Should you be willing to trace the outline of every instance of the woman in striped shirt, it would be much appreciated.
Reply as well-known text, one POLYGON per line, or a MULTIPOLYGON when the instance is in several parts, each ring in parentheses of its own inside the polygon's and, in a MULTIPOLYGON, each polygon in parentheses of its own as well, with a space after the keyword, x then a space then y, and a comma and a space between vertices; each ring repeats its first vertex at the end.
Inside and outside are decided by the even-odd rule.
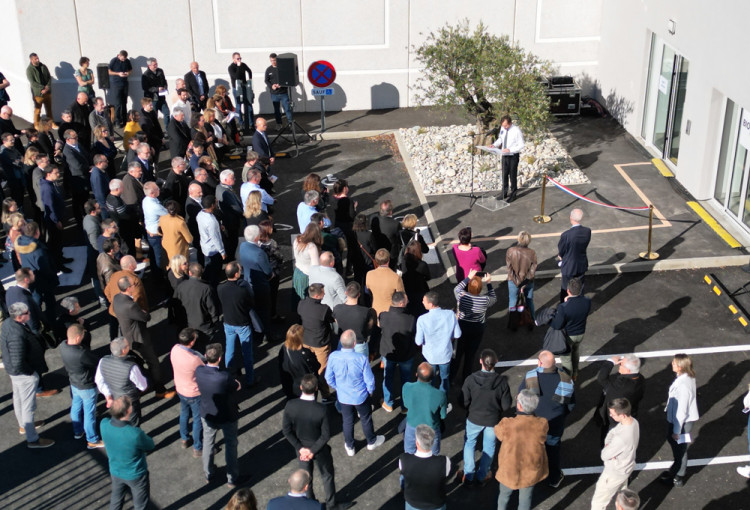
POLYGON ((463 380, 479 367, 476 353, 481 342, 485 327, 486 313, 488 308, 496 303, 497 299, 491 283, 491 275, 487 272, 480 277, 476 270, 472 269, 466 278, 455 287, 454 292, 457 302, 459 324, 462 334, 457 344, 456 361, 453 365, 457 371, 463 357, 464 363, 463 380), (486 295, 480 295, 484 283, 487 287, 486 295))

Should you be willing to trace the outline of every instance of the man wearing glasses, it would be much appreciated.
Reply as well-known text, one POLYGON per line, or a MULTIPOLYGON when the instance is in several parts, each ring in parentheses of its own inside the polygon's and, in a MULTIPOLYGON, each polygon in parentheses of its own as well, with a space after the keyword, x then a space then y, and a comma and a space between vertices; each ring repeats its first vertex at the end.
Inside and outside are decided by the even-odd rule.
POLYGON ((236 52, 232 56, 233 62, 229 65, 228 70, 231 85, 237 107, 237 112, 240 113, 244 128, 244 135, 250 134, 250 127, 254 122, 254 113, 253 109, 254 95, 252 87, 252 70, 243 62, 240 54, 236 52))
POLYGON ((106 128, 108 132, 108 135, 114 133, 113 125, 109 114, 109 110, 106 109, 106 105, 104 99, 98 96, 94 101, 94 109, 89 115, 89 122, 92 133, 97 126, 102 126, 106 128))

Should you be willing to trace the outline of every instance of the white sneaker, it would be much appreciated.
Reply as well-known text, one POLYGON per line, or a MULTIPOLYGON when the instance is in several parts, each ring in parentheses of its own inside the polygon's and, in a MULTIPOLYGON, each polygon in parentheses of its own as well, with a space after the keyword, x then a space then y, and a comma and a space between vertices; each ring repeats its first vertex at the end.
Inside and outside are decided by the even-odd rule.
POLYGON ((746 465, 748 466, 741 466, 736 468, 737 472, 742 476, 746 478, 750 478, 750 465, 746 465))
POLYGON ((368 444, 367 447, 368 450, 373 450, 385 443, 385 436, 383 435, 379 435, 377 436, 376 437, 376 441, 372 444, 368 444))
POLYGON ((452 411, 453 407, 452 404, 448 403, 447 406, 446 410, 446 414, 448 414, 452 411))
MULTIPOLYGON (((355 450, 352 446, 352 448, 349 448, 345 443, 345 448, 347 455, 351 457, 355 455, 355 450)), ((368 447, 369 449, 369 446, 368 447)))

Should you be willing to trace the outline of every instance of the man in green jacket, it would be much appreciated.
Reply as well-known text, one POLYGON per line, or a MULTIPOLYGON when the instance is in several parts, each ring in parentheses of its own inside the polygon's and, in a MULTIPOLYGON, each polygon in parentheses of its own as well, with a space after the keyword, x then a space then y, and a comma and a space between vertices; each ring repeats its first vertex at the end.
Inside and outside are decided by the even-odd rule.
MULTIPOLYGON (((46 65, 42 63, 36 53, 29 54, 30 63, 26 71, 26 76, 30 83, 34 106, 33 126, 39 130, 39 121, 42 105, 44 105, 46 114, 50 119, 54 118, 52 112, 51 79, 49 71, 46 65)), ((58 128, 53 125, 53 130, 58 128)))
POLYGON ((122 509, 126 486, 130 488, 135 510, 141 510, 148 507, 150 499, 149 473, 145 454, 155 449, 154 440, 139 428, 129 424, 129 418, 133 411, 131 399, 127 396, 121 396, 113 401, 110 410, 111 418, 104 418, 100 424, 101 434, 109 461, 109 466, 112 484, 110 506, 110 510, 117 510, 122 509))

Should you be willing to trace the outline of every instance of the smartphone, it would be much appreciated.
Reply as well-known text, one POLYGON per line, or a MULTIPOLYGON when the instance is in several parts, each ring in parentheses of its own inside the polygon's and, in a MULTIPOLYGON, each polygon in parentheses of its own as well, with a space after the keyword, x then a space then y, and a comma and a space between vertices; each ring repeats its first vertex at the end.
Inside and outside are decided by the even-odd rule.
POLYGON ((476 272, 475 275, 481 278, 483 278, 485 277, 487 273, 483 271, 479 272, 476 272))

